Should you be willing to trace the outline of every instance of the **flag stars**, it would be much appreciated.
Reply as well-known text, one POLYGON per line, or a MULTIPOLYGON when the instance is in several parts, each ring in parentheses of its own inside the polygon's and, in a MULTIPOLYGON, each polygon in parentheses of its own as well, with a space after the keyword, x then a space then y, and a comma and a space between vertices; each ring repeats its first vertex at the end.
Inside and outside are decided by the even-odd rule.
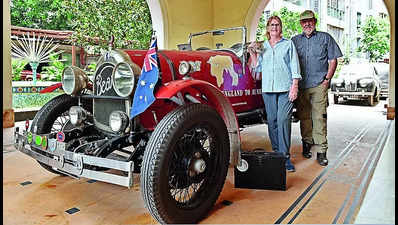
POLYGON ((155 85, 153 84, 155 83, 151 83, 149 87, 152 89, 153 89, 155 85))
POLYGON ((142 80, 141 82, 141 86, 145 86, 146 83, 145 80, 142 80))

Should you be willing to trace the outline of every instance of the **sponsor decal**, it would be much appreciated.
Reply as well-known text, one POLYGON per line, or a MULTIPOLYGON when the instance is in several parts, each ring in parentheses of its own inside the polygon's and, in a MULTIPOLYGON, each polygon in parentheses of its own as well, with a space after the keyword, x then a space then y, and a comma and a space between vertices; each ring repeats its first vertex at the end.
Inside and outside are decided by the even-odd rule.
POLYGON ((39 146, 42 144, 42 137, 40 135, 36 135, 35 138, 35 143, 38 147, 39 146))
POLYGON ((29 144, 31 144, 33 140, 33 134, 30 132, 28 132, 27 135, 27 140, 29 144))
POLYGON ((47 140, 47 136, 43 136, 42 140, 42 144, 40 145, 42 145, 42 149, 45 150, 47 150, 48 144, 47 140))
POLYGON ((57 140, 52 138, 48 139, 48 147, 50 151, 54 152, 57 146, 57 140))
POLYGON ((61 131, 60 130, 57 134, 57 139, 59 142, 63 142, 65 139, 65 134, 61 131))

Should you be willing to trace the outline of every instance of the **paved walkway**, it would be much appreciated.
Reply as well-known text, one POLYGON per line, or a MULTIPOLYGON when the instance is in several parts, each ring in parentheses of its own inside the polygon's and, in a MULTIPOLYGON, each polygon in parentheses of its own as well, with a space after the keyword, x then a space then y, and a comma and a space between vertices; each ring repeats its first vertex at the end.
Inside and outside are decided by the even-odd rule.
MULTIPOLYGON (((298 124, 293 124, 292 159, 298 172, 287 174, 287 191, 258 190, 234 188, 233 168, 230 168, 224 188, 215 206, 207 217, 201 223, 219 224, 232 223, 248 224, 255 223, 267 224, 276 223, 320 224, 335 223, 395 223, 395 194, 394 190, 395 168, 394 148, 395 144, 395 121, 387 121, 385 127, 365 126, 346 141, 331 139, 330 147, 339 151, 330 152, 330 165, 325 168, 320 167, 313 158, 308 160, 301 156, 301 144, 298 138, 298 124), (345 143, 341 149, 335 145, 345 143)), ((11 144, 13 129, 3 129, 3 198, 7 204, 3 204, 3 224, 156 224, 146 209, 141 198, 139 176, 135 175, 133 188, 129 189, 115 185, 83 179, 78 180, 54 175, 46 171, 34 160, 15 150, 11 144), (78 211, 75 213, 66 213, 73 209, 78 211)), ((262 141, 267 137, 265 125, 247 128, 242 132, 243 148, 249 150, 258 147, 270 149, 270 143, 262 141)), ((16 125, 23 126, 23 122, 16 125)))

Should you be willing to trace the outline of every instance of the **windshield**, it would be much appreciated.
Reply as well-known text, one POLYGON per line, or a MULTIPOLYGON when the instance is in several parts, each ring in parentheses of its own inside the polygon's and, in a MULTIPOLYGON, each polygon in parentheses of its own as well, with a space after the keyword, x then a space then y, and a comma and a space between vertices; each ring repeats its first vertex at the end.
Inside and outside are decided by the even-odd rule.
POLYGON ((232 27, 234 28, 229 28, 213 30, 190 34, 188 42, 188 45, 194 50, 222 49, 229 48, 235 51, 240 51, 241 47, 246 41, 246 27, 232 27), (228 44, 224 42, 231 42, 231 38, 233 44, 228 44))

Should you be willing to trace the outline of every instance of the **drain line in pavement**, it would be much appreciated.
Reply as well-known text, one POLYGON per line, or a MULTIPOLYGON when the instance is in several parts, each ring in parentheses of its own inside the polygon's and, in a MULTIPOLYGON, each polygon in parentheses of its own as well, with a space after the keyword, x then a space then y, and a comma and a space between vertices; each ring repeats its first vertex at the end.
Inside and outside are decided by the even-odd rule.
MULTIPOLYGON (((373 147, 364 163, 361 168, 357 176, 353 178, 353 181, 360 179, 360 178, 365 170, 366 168, 370 168, 367 166, 372 159, 374 160, 375 156, 374 158, 375 155, 377 159, 377 153, 375 152, 379 151, 374 147, 373 147)), ((335 217, 332 223, 332 224, 336 224, 342 213, 352 195, 354 191, 355 186, 356 187, 354 182, 351 185, 351 187, 343 203, 335 217)), ((382 137, 384 134, 384 132, 380 134, 377 139, 374 146, 378 146, 380 144, 382 137)))
POLYGON ((360 185, 359 190, 356 195, 354 199, 354 201, 350 208, 348 213, 343 223, 345 224, 350 223, 351 220, 354 215, 356 207, 357 207, 360 202, 362 194, 365 188, 368 183, 371 176, 372 172, 375 168, 378 160, 379 159, 385 144, 388 137, 388 133, 390 133, 391 126, 392 122, 390 122, 387 126, 387 127, 382 134, 381 142, 382 144, 378 146, 377 150, 376 151, 376 157, 374 157, 369 168, 368 169, 364 179, 362 181, 360 185))
MULTIPOLYGON (((370 124, 369 126, 364 127, 354 138, 338 156, 333 165, 330 165, 323 169, 323 170, 320 175, 314 179, 313 183, 299 196, 296 200, 281 216, 275 223, 276 224, 280 224, 296 207, 300 202, 300 201, 304 199, 311 190, 319 181, 329 170, 331 167, 335 167, 333 169, 337 168, 336 165, 339 165, 340 159, 345 158, 345 157, 352 149, 354 145, 354 143, 362 138, 370 128, 370 124)), ((310 198, 299 211, 300 213, 302 210, 308 203, 312 198, 310 198)), ((318 187, 318 189, 322 186, 324 182, 318 187)), ((298 212, 298 214, 293 217, 296 218, 299 214, 298 212)), ((290 221, 293 223, 294 219, 290 221)))

